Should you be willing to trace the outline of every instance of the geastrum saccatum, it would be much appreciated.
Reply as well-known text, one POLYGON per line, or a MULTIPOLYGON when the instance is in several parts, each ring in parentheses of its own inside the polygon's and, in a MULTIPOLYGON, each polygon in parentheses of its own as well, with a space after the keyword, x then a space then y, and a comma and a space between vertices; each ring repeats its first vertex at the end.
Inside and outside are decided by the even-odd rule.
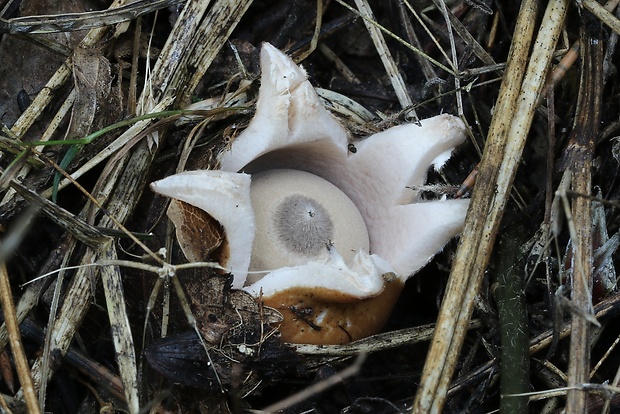
POLYGON ((197 211, 202 211, 219 223, 224 230, 226 249, 219 262, 234 275, 233 288, 245 290, 282 313, 285 319, 279 328, 284 341, 299 343, 341 344, 379 332, 388 318, 405 281, 421 268, 461 230, 468 205, 468 200, 423 200, 415 188, 424 184, 429 167, 441 168, 456 146, 464 140, 464 125, 459 118, 444 114, 412 124, 396 126, 357 142, 355 153, 348 150, 348 132, 322 105, 305 72, 284 54, 269 44, 264 44, 261 53, 262 76, 256 113, 250 124, 219 157, 220 169, 183 172, 153 183, 152 190, 173 199, 168 213, 176 227, 178 240, 188 260, 201 260, 203 240, 211 232, 193 228, 188 218, 197 211))

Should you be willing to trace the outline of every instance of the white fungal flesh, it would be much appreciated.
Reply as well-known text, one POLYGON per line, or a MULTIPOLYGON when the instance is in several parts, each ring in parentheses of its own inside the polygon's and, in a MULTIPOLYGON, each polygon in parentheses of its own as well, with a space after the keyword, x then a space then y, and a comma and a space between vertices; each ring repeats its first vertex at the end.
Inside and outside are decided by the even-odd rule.
MULTIPOLYGON (((395 272, 403 281, 423 267, 449 240, 460 232, 469 203, 469 200, 421 200, 412 187, 424 185, 429 167, 440 168, 446 160, 446 155, 464 140, 464 124, 460 119, 450 115, 441 115, 420 121, 420 125, 410 124, 394 127, 356 143, 357 150, 355 154, 346 154, 321 143, 300 144, 282 149, 276 149, 252 162, 248 171, 260 170, 267 167, 301 169, 320 176, 340 188, 357 206, 367 226, 370 242, 370 251, 382 257, 392 264, 395 272)), ((242 134, 237 140, 252 139, 242 134)))
POLYGON ((234 172, 240 171, 253 160, 275 149, 300 143, 319 142, 323 147, 338 148, 346 155, 348 139, 346 130, 322 105, 318 96, 307 78, 305 71, 299 67, 289 58, 270 44, 264 43, 261 53, 261 61, 262 75, 256 114, 243 134, 252 139, 235 139, 229 150, 222 154, 220 161, 222 170, 234 172))
POLYGON ((284 267, 271 272, 257 282, 245 287, 243 289, 256 296, 262 295, 268 297, 291 288, 306 288, 311 289, 320 288, 330 291, 341 292, 351 297, 366 298, 375 296, 383 290, 385 282, 383 275, 392 272, 391 266, 381 258, 376 255, 370 255, 361 251, 354 257, 351 263, 347 265, 337 252, 333 251, 327 259, 311 261, 301 266, 284 267))
MULTIPOLYGON (((250 198, 250 189, 251 181, 249 175, 210 170, 202 170, 185 172, 171 176, 151 184, 151 189, 157 193, 188 203, 205 211, 221 224, 225 230, 230 249, 230 257, 226 265, 234 275, 233 287, 238 289, 244 285, 249 264, 254 233, 254 218, 250 198)), ((179 229, 183 223, 174 223, 179 237, 179 229)))

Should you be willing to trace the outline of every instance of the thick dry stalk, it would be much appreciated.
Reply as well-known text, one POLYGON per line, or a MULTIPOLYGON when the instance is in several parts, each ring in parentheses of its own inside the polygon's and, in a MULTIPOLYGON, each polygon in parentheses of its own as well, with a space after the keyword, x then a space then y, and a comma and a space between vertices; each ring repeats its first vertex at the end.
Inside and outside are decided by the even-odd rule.
POLYGON ((595 0, 582 0, 582 6, 586 9, 593 14, 606 25, 614 31, 615 33, 620 34, 620 20, 609 11, 613 10, 612 2, 607 2, 611 4, 603 6, 595 0))
POLYGON ((446 293, 438 319, 436 331, 427 358, 413 409, 413 413, 440 413, 445 402, 446 394, 464 338, 465 330, 473 309, 474 300, 483 277, 495 239, 496 234, 529 130, 538 98, 544 86, 546 73, 562 27, 568 4, 568 0, 554 0, 549 2, 538 36, 524 81, 521 85, 536 17, 537 1, 525 1, 521 7, 508 63, 482 161, 480 165, 478 183, 474 189, 461 241, 449 280, 446 293))
MULTIPOLYGON (((449 349, 456 341, 460 349, 461 338, 454 338, 456 326, 461 319, 469 318, 469 310, 465 318, 459 318, 462 301, 460 294, 466 291, 469 283, 468 274, 464 272, 461 278, 451 277, 438 320, 434 339, 431 344, 414 405, 413 413, 429 413, 435 401, 442 400, 435 412, 441 412, 446 391, 440 389, 440 382, 445 382, 443 376, 452 377, 454 358, 458 353, 450 358, 449 349)), ((493 148, 500 157, 505 144, 499 140, 506 135, 509 126, 509 118, 500 122, 499 114, 509 114, 510 108, 515 105, 527 59, 533 32, 538 3, 534 0, 529 0, 522 4, 515 30, 515 37, 510 51, 506 73, 500 89, 496 112, 489 134, 488 142, 485 152, 487 164, 493 162, 495 157, 488 155, 493 148)), ((459 257, 463 256, 466 248, 474 252, 474 246, 465 245, 469 237, 473 243, 481 238, 474 233, 473 224, 480 228, 481 224, 474 216, 474 204, 487 204, 490 198, 488 194, 492 189, 476 185, 459 249, 459 257)), ((481 270, 485 268, 488 260, 484 260, 481 270)), ((478 183, 492 183, 492 181, 485 180, 478 183)), ((486 216, 481 214, 480 219, 485 220, 486 216)), ((475 280, 476 290, 479 282, 475 280)), ((482 275, 475 275, 476 280, 482 275)))
POLYGON ((193 50, 190 46, 192 39, 199 36, 197 35, 198 27, 206 12, 210 2, 206 1, 197 1, 195 2, 190 2, 184 7, 179 16, 177 22, 182 22, 182 24, 175 24, 155 64, 150 81, 151 85, 156 86, 153 90, 147 89, 143 92, 140 100, 142 105, 146 105, 147 101, 158 102, 168 89, 175 76, 182 76, 185 71, 183 71, 183 62, 187 59, 187 55, 193 50))
MULTIPOLYGON (((582 316, 593 313, 591 296, 593 256, 592 245, 592 214, 591 201, 584 197, 576 197, 572 207, 572 213, 574 228, 571 235, 573 250, 573 258, 571 266, 572 284, 571 298, 573 303, 583 314, 574 313, 572 317, 573 329, 570 342, 570 354, 568 374, 568 386, 577 386, 589 381, 590 363, 590 321, 582 316)), ((586 29, 582 27, 582 65, 579 104, 575 124, 567 152, 573 179, 572 187, 575 192, 589 195, 591 191, 591 176, 592 158, 595 140, 598 133, 601 108, 602 70, 602 44, 598 39, 594 39, 584 33, 586 29)), ((573 389, 568 391, 566 413, 571 414, 587 412, 587 394, 580 390, 573 389)))
POLYGON ((27 358, 23 346, 12 295, 10 283, 6 267, 3 261, 0 265, 0 300, 2 303, 2 309, 9 338, 12 352, 18 376, 24 392, 23 396, 29 413, 37 414, 41 412, 39 406, 27 358))
MULTIPOLYGON (((125 396, 130 413, 139 413, 137 359, 126 306, 119 266, 103 266, 100 271, 105 294, 114 345, 117 352, 116 357, 119 368, 119 373, 122 380, 125 396)), ((109 260, 113 260, 117 258, 115 246, 112 241, 102 245, 100 249, 100 257, 109 260)))
POLYGON ((253 0, 219 0, 211 6, 205 18, 200 26, 197 34, 192 40, 194 48, 193 53, 189 54, 186 69, 194 68, 194 69, 186 82, 176 82, 180 85, 178 97, 176 101, 185 104, 191 103, 191 96, 213 61, 215 57, 227 40, 249 7, 253 2, 253 0))

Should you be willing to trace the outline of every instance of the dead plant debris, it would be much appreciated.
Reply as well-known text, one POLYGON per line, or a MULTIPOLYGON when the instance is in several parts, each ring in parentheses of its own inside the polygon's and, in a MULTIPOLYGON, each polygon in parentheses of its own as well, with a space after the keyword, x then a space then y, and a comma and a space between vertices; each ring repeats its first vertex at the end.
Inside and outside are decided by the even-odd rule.
POLYGON ((618 81, 618 2, 551 0, 547 2, 339 0, 252 1, 0 0, 0 190, 0 297, 7 322, 0 327, 0 410, 7 412, 196 412, 377 413, 426 412, 579 413, 620 412, 620 295, 617 284, 620 181, 620 85, 618 81), (258 89, 258 49, 267 41, 301 62, 329 108, 357 139, 388 127, 445 112, 459 115, 468 126, 469 139, 440 174, 431 172, 425 191, 436 197, 435 186, 473 199, 464 232, 409 282, 385 332, 346 346, 285 345, 276 332, 280 314, 231 288, 228 276, 214 265, 215 254, 225 254, 223 234, 215 234, 213 251, 200 263, 187 267, 165 216, 166 201, 147 190, 149 183, 179 171, 213 167, 218 153, 245 128, 251 118, 258 89))

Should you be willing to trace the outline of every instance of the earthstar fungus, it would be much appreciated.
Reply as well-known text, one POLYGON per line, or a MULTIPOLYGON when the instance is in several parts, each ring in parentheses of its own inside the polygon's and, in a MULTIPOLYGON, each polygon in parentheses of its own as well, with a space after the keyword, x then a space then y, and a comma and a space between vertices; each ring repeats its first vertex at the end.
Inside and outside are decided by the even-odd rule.
POLYGON ((261 53, 262 76, 256 113, 249 125, 220 156, 220 169, 184 172, 153 183, 151 187, 156 192, 173 199, 168 215, 174 223, 182 250, 189 261, 204 260, 217 249, 221 265, 229 269, 234 276, 233 288, 247 291, 284 315, 280 330, 283 340, 296 343, 341 344, 379 332, 387 320, 405 281, 421 268, 461 230, 468 205, 468 200, 422 200, 418 191, 410 189, 424 184, 428 167, 441 168, 457 145, 465 139, 463 122, 458 118, 444 114, 412 124, 397 126, 357 142, 355 153, 348 151, 348 134, 341 124, 324 108, 303 70, 285 55, 269 44, 264 44, 261 53), (192 217, 202 214, 201 222, 210 222, 224 230, 196 229, 192 217))

